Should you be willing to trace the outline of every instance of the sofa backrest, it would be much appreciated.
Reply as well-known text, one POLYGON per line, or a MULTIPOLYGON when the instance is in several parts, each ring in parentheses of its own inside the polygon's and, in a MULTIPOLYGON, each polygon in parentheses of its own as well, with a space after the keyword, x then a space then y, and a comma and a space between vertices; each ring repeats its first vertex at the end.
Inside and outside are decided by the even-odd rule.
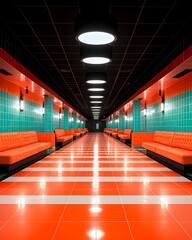
POLYGON ((62 129, 58 129, 54 130, 56 138, 56 139, 60 137, 65 135, 65 131, 62 129))
POLYGON ((172 144, 173 137, 175 133, 174 132, 162 131, 155 131, 153 141, 159 143, 166 145, 171 146, 172 144))
POLYGON ((22 145, 27 145, 29 144, 38 142, 38 140, 37 133, 34 131, 26 131, 24 132, 19 132, 20 135, 22 140, 22 145))
POLYGON ((132 129, 125 129, 124 132, 124 134, 130 137, 131 138, 132 129))
POLYGON ((10 132, 8 133, 0 133, 0 151, 8 150, 14 148, 22 146, 22 142, 21 135, 17 132, 10 132))
POLYGON ((118 134, 124 134, 124 130, 118 130, 118 134))
POLYGON ((192 150, 192 133, 190 132, 175 132, 172 143, 173 148, 174 147, 183 148, 183 149, 192 150))

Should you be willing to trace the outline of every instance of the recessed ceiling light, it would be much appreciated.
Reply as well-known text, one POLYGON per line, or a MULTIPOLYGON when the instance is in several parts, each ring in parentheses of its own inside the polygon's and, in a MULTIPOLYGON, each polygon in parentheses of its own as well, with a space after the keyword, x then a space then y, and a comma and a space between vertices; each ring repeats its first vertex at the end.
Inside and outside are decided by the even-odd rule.
POLYGON ((76 39, 82 43, 93 45, 99 45, 108 44, 116 40, 117 36, 117 23, 116 19, 113 15, 109 14, 105 14, 105 16, 101 16, 100 14, 97 14, 97 16, 90 15, 88 18, 86 13, 86 15, 80 14, 76 19, 76 24, 75 28, 76 34, 76 39))
POLYGON ((92 84, 101 84, 106 83, 106 73, 102 72, 90 72, 86 73, 86 79, 87 81, 85 82, 92 84))
POLYGON ((116 39, 115 38, 112 34, 106 32, 96 31, 91 31, 93 32, 89 31, 91 32, 82 33, 82 34, 78 36, 78 40, 81 42, 86 44, 97 45, 107 44, 112 42, 116 39))
POLYGON ((99 46, 95 46, 85 45, 80 47, 80 58, 82 62, 90 64, 105 64, 111 61, 112 57, 112 49, 110 45, 99 46))
POLYGON ((110 62, 110 59, 105 57, 86 57, 88 58, 83 58, 83 60, 81 60, 85 63, 90 64, 105 64, 110 62))
POLYGON ((91 108, 97 108, 95 109, 100 108, 102 107, 99 106, 91 106, 91 108))
POLYGON ((90 103, 102 103, 102 101, 90 101, 90 103))
POLYGON ((102 84, 107 82, 103 80, 89 80, 85 82, 88 82, 86 83, 93 84, 102 84))
POLYGON ((104 91, 106 89, 102 88, 89 88, 88 91, 104 91))
POLYGON ((100 99, 104 97, 105 96, 89 96, 90 98, 95 99, 100 99))

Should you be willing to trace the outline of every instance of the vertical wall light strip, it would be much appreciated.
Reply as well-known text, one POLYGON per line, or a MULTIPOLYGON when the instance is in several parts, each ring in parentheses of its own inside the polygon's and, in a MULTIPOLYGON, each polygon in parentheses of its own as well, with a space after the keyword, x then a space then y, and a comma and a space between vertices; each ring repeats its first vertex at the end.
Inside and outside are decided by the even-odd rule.
POLYGON ((20 111, 23 111, 24 109, 24 105, 23 94, 21 90, 20 95, 20 111))
POLYGON ((164 91, 162 91, 161 94, 161 112, 164 113, 165 109, 165 102, 164 95, 164 91))
POLYGON ((144 115, 146 118, 147 113, 146 106, 146 102, 145 100, 144 111, 144 115))
POLYGON ((43 117, 45 113, 44 101, 43 100, 42 113, 43 117))
POLYGON ((61 106, 59 109, 59 119, 63 118, 62 117, 61 112, 61 106))

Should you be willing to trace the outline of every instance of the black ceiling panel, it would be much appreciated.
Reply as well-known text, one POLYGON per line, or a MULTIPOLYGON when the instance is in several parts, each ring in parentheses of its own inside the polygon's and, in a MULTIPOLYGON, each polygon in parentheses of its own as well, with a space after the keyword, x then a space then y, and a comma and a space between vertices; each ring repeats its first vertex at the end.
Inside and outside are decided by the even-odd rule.
MULTIPOLYGON (((39 73, 36 73, 39 78, 76 109, 89 119, 93 117, 91 112, 90 95, 97 95, 100 93, 93 93, 86 90, 90 87, 85 78, 86 72, 96 71, 101 71, 106 72, 107 82, 103 85, 106 89, 103 93, 104 97, 102 100, 100 117, 106 117, 111 114, 114 110, 120 106, 164 67, 164 61, 167 64, 183 51, 187 47, 191 44, 191 8, 189 7, 190 1, 184 0, 131 0, 127 1, 121 0, 111 0, 110 12, 117 17, 118 35, 117 40, 111 44, 112 50, 112 62, 99 66, 84 64, 80 61, 80 45, 75 38, 75 19, 79 12, 79 2, 83 0, 67 0, 63 1, 57 0, 23 0, 11 1, 7 0, 1 5, 0 14, 0 19, 13 36, 39 67, 39 73)), ((17 50, 15 41, 11 38, 3 42, 9 51, 12 45, 16 50, 11 52, 17 57, 17 50)), ((37 69, 33 63, 33 67, 28 69, 32 71, 37 69)), ((93 4, 94 1, 102 3, 102 0, 91 0, 93 4)))

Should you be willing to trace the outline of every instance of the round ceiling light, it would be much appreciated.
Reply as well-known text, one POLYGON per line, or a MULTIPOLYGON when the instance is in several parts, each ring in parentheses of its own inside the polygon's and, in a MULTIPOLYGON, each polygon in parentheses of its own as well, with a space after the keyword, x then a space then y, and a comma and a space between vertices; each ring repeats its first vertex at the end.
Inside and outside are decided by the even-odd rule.
POLYGON ((86 82, 90 84, 101 84, 106 83, 106 74, 103 72, 88 72, 90 73, 86 73, 86 80, 87 80, 86 82))
POLYGON ((104 91, 106 89, 102 88, 89 88, 88 91, 104 91))
POLYGON ((103 80, 89 80, 85 82, 88 82, 86 83, 93 84, 102 84, 107 82, 103 80))
POLYGON ((90 101, 90 103, 102 103, 102 101, 90 101))
POLYGON ((109 14, 102 16, 98 14, 97 16, 86 15, 82 15, 82 14, 77 17, 75 31, 76 29, 76 40, 77 40, 82 43, 92 45, 101 45, 108 44, 116 40, 117 38, 117 23, 116 19, 113 15, 109 14))
POLYGON ((89 96, 90 98, 95 99, 100 99, 105 97, 103 96, 89 96))
POLYGON ((112 58, 112 49, 110 45, 99 46, 83 45, 80 48, 80 60, 85 63, 90 64, 105 64, 110 62, 112 58))

